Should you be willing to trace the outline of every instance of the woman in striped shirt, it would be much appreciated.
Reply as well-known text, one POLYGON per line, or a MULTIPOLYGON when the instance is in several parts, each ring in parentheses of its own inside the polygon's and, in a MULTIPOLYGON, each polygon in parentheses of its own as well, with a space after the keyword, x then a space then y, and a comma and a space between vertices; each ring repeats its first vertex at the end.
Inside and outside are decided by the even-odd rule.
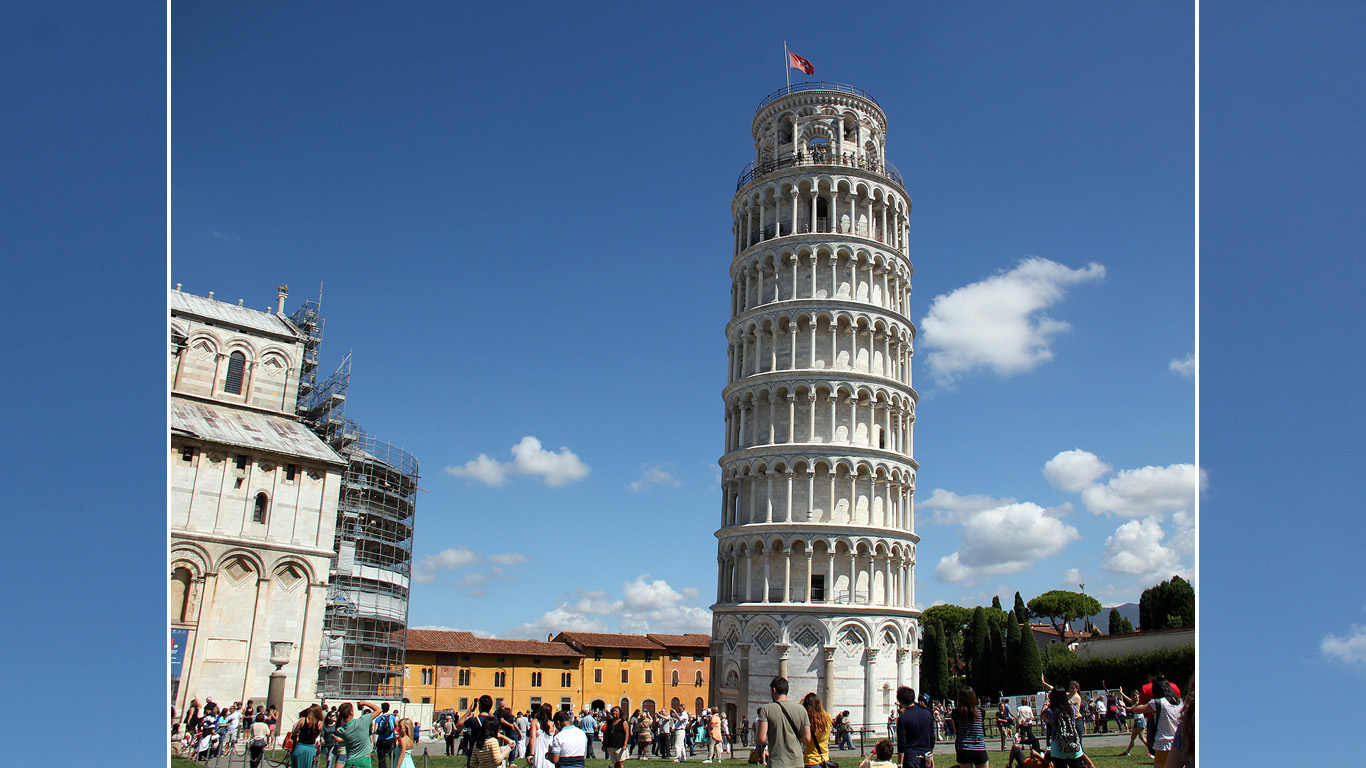
POLYGON ((952 717, 955 729, 955 740, 956 762, 960 768, 971 766, 987 766, 989 762, 985 741, 983 717, 979 711, 977 696, 971 687, 965 687, 960 691, 952 717))

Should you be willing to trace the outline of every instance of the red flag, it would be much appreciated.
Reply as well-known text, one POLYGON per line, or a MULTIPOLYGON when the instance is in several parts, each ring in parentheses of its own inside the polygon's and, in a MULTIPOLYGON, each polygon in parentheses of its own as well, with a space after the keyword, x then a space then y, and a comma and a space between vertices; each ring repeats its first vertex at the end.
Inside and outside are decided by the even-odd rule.
POLYGON ((794 53, 789 52, 789 63, 790 67, 799 70, 808 75, 814 74, 814 66, 806 59, 794 53))

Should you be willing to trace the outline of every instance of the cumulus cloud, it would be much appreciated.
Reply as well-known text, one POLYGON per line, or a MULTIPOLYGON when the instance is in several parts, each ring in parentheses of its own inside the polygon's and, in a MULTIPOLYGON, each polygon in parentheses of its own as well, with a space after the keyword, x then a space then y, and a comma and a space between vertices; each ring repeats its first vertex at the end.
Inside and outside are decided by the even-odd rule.
POLYGON ((1069 330, 1069 324, 1049 318, 1043 311, 1063 300, 1067 286, 1103 279, 1106 268, 1093 262, 1080 269, 1072 269, 1044 258, 1032 257, 1020 262, 1015 268, 934 298, 921 326, 929 370, 941 384, 950 385, 962 376, 984 368, 1005 376, 1026 372, 1053 358, 1050 341, 1059 333, 1069 330))
POLYGON ((1169 370, 1177 375, 1188 378, 1192 378, 1196 367, 1193 353, 1192 353, 1183 358, 1171 360, 1169 364, 1169 370))
POLYGON ((1101 477, 1111 471, 1112 467, 1090 452, 1079 449, 1059 452, 1045 464, 1043 472, 1046 479, 1055 487, 1065 491, 1079 492, 1091 486, 1101 477))
POLYGON ((683 483, 675 476, 676 468, 670 464, 655 464, 651 465, 642 465, 640 477, 628 485, 633 492, 639 493, 651 486, 681 487, 683 483))
POLYGON ((934 570, 939 581, 974 584, 988 578, 1022 571, 1041 559, 1057 554, 1069 543, 1080 538, 1079 531, 1056 517, 1058 510, 1049 510, 1029 502, 1009 504, 971 514, 964 519, 961 530, 962 542, 960 549, 941 559, 934 570))
POLYGON ((1322 654, 1332 660, 1351 665, 1366 666, 1366 626, 1352 625, 1350 632, 1345 636, 1330 634, 1326 635, 1322 641, 1321 646, 1322 654))
POLYGON ((557 452, 546 451, 535 436, 526 436, 516 445, 512 447, 513 460, 505 464, 483 453, 461 466, 451 466, 444 469, 446 473, 455 476, 472 478, 493 487, 498 487, 508 484, 509 475, 525 475, 540 476, 547 486, 558 487, 587 476, 591 468, 564 446, 557 452))
MULTIPOLYGON (((463 546, 443 550, 436 554, 425 555, 413 565, 412 580, 418 583, 433 583, 437 578, 438 572, 444 570, 457 570, 484 563, 493 563, 497 566, 507 566, 528 562, 529 558, 520 554, 512 553, 484 555, 463 546)), ((464 574, 459 582, 463 586, 470 586, 469 578, 472 574, 464 574)), ((501 567, 495 567, 499 578, 503 577, 504 573, 501 567)), ((487 577, 476 583, 483 584, 492 577, 487 577)))
POLYGON ((1075 568, 1071 568, 1064 572, 1061 583, 1065 585, 1076 585, 1081 579, 1081 574, 1079 569, 1075 568))
POLYGON ((1017 500, 1013 498, 998 499, 984 495, 962 496, 944 489, 935 489, 928 499, 916 503, 917 510, 928 509, 931 513, 929 522, 938 524, 953 523, 965 520, 974 514, 1013 503, 1017 500))
POLYGON ((642 575, 631 581, 623 583, 619 598, 600 590, 575 591, 554 608, 535 620, 519 625, 508 632, 509 637, 535 637, 558 631, 620 632, 709 633, 711 628, 711 613, 706 609, 685 604, 701 595, 701 591, 695 588, 675 588, 662 579, 651 580, 648 575, 642 575))
POLYGON ((1082 492, 1082 500, 1090 511, 1099 514, 1110 512, 1127 517, 1158 515, 1170 511, 1192 509, 1198 488, 1203 489, 1207 481, 1204 473, 1191 464, 1176 464, 1163 467, 1149 466, 1137 469, 1122 470, 1106 484, 1087 487, 1082 492))
POLYGON ((1181 554, 1175 549, 1164 545, 1165 532, 1157 518, 1147 517, 1140 520, 1131 520, 1121 525, 1105 542, 1105 550, 1102 560, 1102 568, 1108 572, 1132 576, 1137 580, 1146 582, 1169 578, 1174 574, 1187 578, 1191 570, 1183 565, 1181 554))

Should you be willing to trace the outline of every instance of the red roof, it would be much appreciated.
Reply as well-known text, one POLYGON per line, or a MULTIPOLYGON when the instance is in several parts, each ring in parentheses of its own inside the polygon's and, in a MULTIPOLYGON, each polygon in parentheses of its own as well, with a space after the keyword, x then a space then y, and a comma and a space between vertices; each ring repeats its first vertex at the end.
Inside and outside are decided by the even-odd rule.
MULTIPOLYGON (((1050 624, 1043 624, 1031 623, 1030 626, 1033 631, 1047 634, 1056 637, 1058 634, 1057 630, 1050 624)), ((1092 633, 1078 631, 1064 626, 1065 638, 1076 640, 1090 638, 1092 633)))
POLYGON ((609 648, 642 649, 657 651, 665 648, 661 644, 652 640, 648 636, 640 635, 572 632, 562 632, 555 636, 554 640, 566 643, 580 649, 593 648, 609 648))
POLYGON ((408 629, 406 635, 406 648, 411 651, 433 651, 442 652, 564 657, 579 657, 583 655, 564 643, 527 640, 480 638, 469 632, 413 629, 408 629))
POLYGON ((709 649, 711 640, 710 635, 693 633, 681 634, 664 634, 650 633, 645 636, 661 645, 672 648, 679 647, 709 649))

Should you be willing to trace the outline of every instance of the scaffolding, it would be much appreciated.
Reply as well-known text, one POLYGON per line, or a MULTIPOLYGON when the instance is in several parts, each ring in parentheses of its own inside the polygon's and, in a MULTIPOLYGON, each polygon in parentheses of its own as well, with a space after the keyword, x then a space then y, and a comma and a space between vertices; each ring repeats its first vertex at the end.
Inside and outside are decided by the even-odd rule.
MULTIPOLYGON (((317 694, 321 698, 402 698, 416 496, 419 464, 411 454, 371 436, 344 415, 351 368, 351 356, 348 352, 337 370, 319 385, 315 375, 301 382, 298 416, 348 462, 342 476, 334 544, 336 557, 329 576, 317 694)), ((294 314, 301 329, 300 316, 307 321, 307 304, 294 314)), ((314 317, 317 336, 321 340, 321 317, 314 317)))

